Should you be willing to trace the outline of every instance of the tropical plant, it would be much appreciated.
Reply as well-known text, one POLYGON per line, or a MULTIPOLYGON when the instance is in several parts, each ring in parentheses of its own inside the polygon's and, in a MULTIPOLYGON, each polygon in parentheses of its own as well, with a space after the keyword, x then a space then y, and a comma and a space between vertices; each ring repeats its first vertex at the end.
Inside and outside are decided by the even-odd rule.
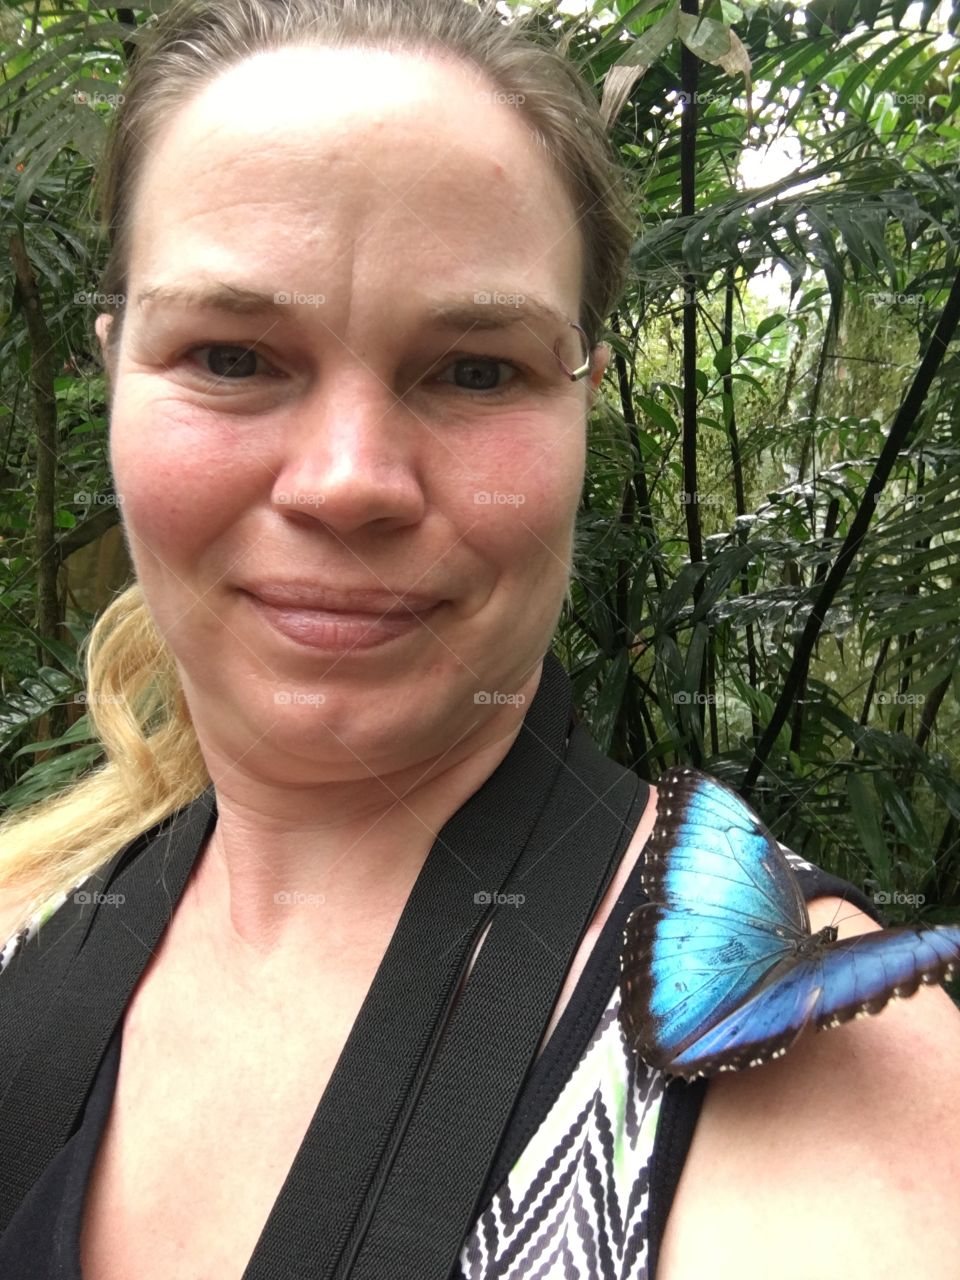
MULTIPOLYGON (((958 728, 960 361, 955 333, 960 312, 960 150, 957 27, 960 8, 886 0, 740 3, 619 0, 573 16, 548 3, 534 11, 543 39, 560 40, 601 101, 641 219, 627 286, 607 336, 614 358, 590 424, 588 469, 578 521, 575 576, 556 641, 586 719, 602 747, 653 780, 665 765, 685 760, 739 787, 791 847, 876 894, 887 894, 890 918, 953 919, 960 899, 958 728), (764 156, 762 182, 749 166, 764 156)), ((88 197, 105 124, 142 29, 165 5, 118 8, 36 1, 12 4, 2 16, 0 217, 13 271, 1 287, 0 506, 0 804, 17 807, 59 788, 100 758, 82 707, 81 650, 96 610, 77 606, 69 558, 109 535, 118 518, 106 456, 106 396, 91 329, 102 256, 88 197)))

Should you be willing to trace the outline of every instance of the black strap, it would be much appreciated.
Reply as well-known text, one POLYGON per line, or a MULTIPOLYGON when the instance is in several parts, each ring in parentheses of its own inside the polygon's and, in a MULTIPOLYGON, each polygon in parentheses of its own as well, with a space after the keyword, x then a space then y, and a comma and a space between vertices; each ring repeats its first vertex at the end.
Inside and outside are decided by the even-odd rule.
POLYGON ((378 1202, 365 1204, 364 1235, 356 1262, 340 1271, 353 1280, 379 1280, 388 1275, 443 1278, 449 1274, 476 1213, 486 1178, 522 1085, 534 1060, 574 954, 613 875, 630 834, 625 823, 640 783, 636 776, 602 755, 581 724, 572 734, 564 775, 558 780, 556 801, 545 808, 521 864, 508 881, 507 892, 524 895, 522 904, 500 907, 453 1016, 394 1163, 380 1171, 378 1202))
POLYGON ((61 905, 28 941, 23 941, 0 977, 0 1097, 20 1066, 28 1044, 49 1019, 56 998, 87 935, 97 910, 98 895, 105 893, 115 872, 149 846, 163 841, 168 851, 172 841, 183 842, 187 848, 198 848, 204 839, 199 828, 211 824, 215 814, 212 786, 188 806, 174 813, 130 842, 84 882, 82 889, 61 905))
MULTIPOLYGON (((551 853, 542 835, 555 827, 537 821, 548 801, 572 818, 562 804, 570 787, 583 799, 582 783, 562 765, 572 702, 569 678, 551 653, 546 654, 540 686, 515 742, 497 770, 443 827, 422 869, 248 1268, 246 1278, 347 1275, 356 1245, 380 1239, 367 1225, 371 1206, 395 1204, 394 1184, 412 1169, 396 1151, 405 1132, 421 1143, 427 1109, 415 1107, 434 1057, 440 1072, 423 1093, 423 1101, 449 1095, 459 1056, 484 1043, 475 1030, 494 1011, 502 1024, 486 1030, 502 1042, 515 1078, 525 1070, 522 1054, 535 1052, 566 969, 563 948, 571 955, 588 918, 583 907, 598 902, 614 861, 609 839, 597 841, 597 815, 583 830, 582 872, 587 888, 567 913, 567 931, 559 924, 570 888, 559 859, 550 868, 564 887, 562 899, 554 899, 557 921, 541 923, 540 934, 556 952, 556 963, 538 965, 539 984, 530 986, 529 953, 516 956, 531 1005, 496 1006, 494 970, 520 942, 522 909, 476 901, 477 892, 502 893, 536 825, 535 857, 551 853), (451 1023, 446 1052, 436 1053, 477 939, 490 921, 492 925, 451 1023)), ((212 787, 174 818, 158 839, 133 841, 96 880, 98 890, 124 896, 119 903, 64 904, 53 946, 13 960, 16 995, 0 1001, 0 1039, 12 1068, 0 1102, 0 1230, 73 1127, 102 1054, 170 917, 216 814, 212 787)), ((495 1147, 509 1085, 505 1083, 482 1144, 495 1147)), ((630 802, 624 782, 634 777, 621 769, 616 799, 630 802)), ((511 883, 525 883, 529 857, 511 883)), ((483 1165, 478 1135, 476 1164, 483 1165)))
POLYGON ((22 948, 0 980, 0 1041, 8 1074, 0 1085, 0 1232, 4 1229, 26 1192, 70 1135, 105 1048, 179 898, 214 814, 212 787, 164 823, 152 843, 137 837, 106 867, 70 901, 63 904, 35 938, 36 945, 22 948), (118 897, 117 903, 101 901, 107 890, 118 897))

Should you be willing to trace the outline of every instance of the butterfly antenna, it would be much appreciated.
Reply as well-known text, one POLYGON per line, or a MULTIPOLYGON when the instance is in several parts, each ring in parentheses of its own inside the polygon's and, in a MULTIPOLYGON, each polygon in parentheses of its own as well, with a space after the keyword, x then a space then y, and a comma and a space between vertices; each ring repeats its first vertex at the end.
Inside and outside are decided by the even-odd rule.
POLYGON ((862 914, 857 907, 853 907, 850 913, 840 916, 835 913, 833 921, 834 926, 838 927, 847 921, 855 918, 857 915, 862 914))
MULTIPOLYGON (((853 914, 840 917, 839 913, 845 905, 852 906, 852 904, 847 903, 845 891, 840 900, 836 905, 833 917, 831 921, 831 926, 836 927, 848 920, 853 918, 853 914)), ((860 910, 853 905, 853 913, 856 913, 860 910)))

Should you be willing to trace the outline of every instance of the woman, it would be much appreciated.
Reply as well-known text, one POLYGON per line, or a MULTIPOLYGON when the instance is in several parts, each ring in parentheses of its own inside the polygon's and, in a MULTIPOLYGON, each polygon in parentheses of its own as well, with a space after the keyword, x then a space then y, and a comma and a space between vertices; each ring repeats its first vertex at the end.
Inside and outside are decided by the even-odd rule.
MULTIPOLYGON (((102 179, 112 253, 103 291, 126 299, 96 320, 111 389, 110 457, 137 581, 101 618, 90 649, 91 710, 111 750, 109 768, 6 832, 10 928, 44 894, 65 890, 212 784, 217 810, 187 885, 123 1015, 120 1065, 103 1093, 73 1272, 89 1280, 243 1276, 437 836, 507 760, 547 676, 546 655, 569 581, 574 523, 585 463, 585 419, 608 360, 598 335, 620 284, 630 233, 592 98, 561 59, 459 0, 334 4, 316 0, 189 0, 164 15, 125 89, 102 179), (574 319, 588 338, 589 376, 571 379, 582 359, 574 319)), ((956 1063, 960 1026, 944 992, 926 991, 878 1020, 801 1044, 780 1063, 710 1083, 667 1226, 656 1278, 960 1275, 951 1234, 958 1204, 956 1063)), ((630 1131, 631 1104, 655 1101, 663 1081, 631 1075, 619 1057, 621 1111, 578 1158, 584 1185, 598 1177, 594 1154, 610 1141, 633 1175, 619 1185, 630 1234, 556 1188, 559 1216, 515 1188, 549 1184, 558 1166, 512 1162, 513 1199, 479 1217, 459 1256, 464 1276, 653 1275, 644 1230, 651 1131, 630 1131)), ((654 824, 653 789, 635 811, 621 858, 576 952, 539 1048, 543 1054, 603 934, 654 824)), ((814 929, 844 911, 843 934, 877 926, 822 888, 810 911, 814 929)))

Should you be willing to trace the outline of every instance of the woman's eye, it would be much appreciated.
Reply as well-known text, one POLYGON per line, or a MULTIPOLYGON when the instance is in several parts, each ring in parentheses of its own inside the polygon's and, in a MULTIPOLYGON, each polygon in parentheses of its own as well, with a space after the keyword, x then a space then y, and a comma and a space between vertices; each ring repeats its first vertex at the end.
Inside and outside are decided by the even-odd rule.
POLYGON ((238 345, 213 344, 193 348, 188 354, 192 356, 199 356, 204 367, 201 371, 215 377, 230 380, 244 380, 257 372, 257 360, 263 359, 255 350, 238 345), (208 353, 205 357, 200 353, 208 353))
POLYGON ((520 374, 521 370, 514 362, 496 357, 466 356, 457 359, 447 366, 447 371, 456 370, 465 370, 463 378, 455 383, 460 389, 490 398, 507 392, 516 379, 511 377, 505 385, 497 386, 498 372, 497 366, 508 368, 516 374, 520 374))
MULTIPOLYGON (((517 380, 517 376, 511 376, 506 383, 498 383, 503 369, 508 369, 515 375, 522 375, 522 368, 512 361, 497 357, 479 356, 461 356, 452 361, 436 379, 454 386, 459 390, 488 399, 506 394, 517 380)), ((200 372, 214 379, 226 381, 245 381, 266 370, 258 370, 258 363, 263 364, 263 357, 254 349, 238 344, 209 344, 193 348, 186 354, 200 362, 200 372)))

